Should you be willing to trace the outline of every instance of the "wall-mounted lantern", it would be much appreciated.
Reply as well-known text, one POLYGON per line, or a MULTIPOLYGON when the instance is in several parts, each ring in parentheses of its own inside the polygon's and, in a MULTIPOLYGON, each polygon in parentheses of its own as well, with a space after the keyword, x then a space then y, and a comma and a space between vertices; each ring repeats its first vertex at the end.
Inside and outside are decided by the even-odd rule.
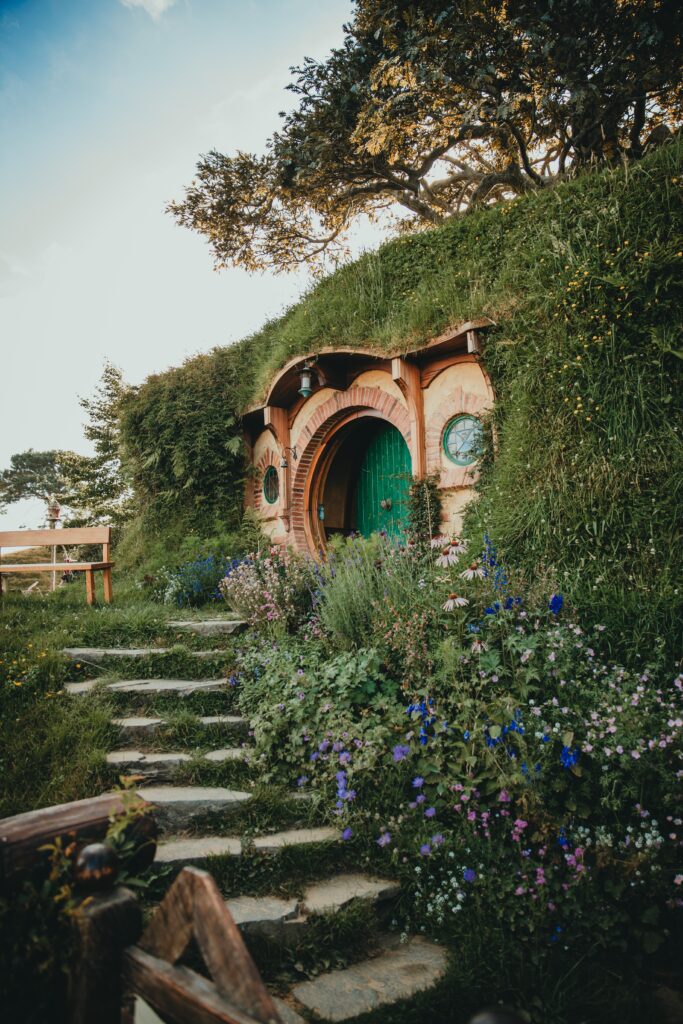
POLYGON ((298 394, 307 399, 312 393, 312 367, 306 363, 303 367, 300 373, 301 386, 298 391, 298 394))
POLYGON ((293 461, 296 462, 298 458, 298 454, 296 445, 292 447, 285 446, 280 461, 280 467, 285 470, 288 466, 288 461, 286 456, 286 452, 289 451, 291 452, 293 461))

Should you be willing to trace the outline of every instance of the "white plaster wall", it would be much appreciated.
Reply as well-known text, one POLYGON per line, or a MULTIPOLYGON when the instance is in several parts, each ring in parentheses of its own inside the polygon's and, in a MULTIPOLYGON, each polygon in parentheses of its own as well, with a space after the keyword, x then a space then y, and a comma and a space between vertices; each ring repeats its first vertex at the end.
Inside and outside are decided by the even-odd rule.
POLYGON ((324 404, 336 391, 331 388, 323 388, 309 397, 297 414, 290 428, 290 444, 293 446, 299 442, 302 429, 303 429, 310 418, 320 406, 324 404))
POLYGON ((264 529, 269 532, 268 523, 273 528, 278 528, 278 517, 281 511, 284 482, 284 475, 279 467, 280 455, 276 442, 270 430, 264 430, 257 438, 254 445, 252 461, 257 470, 257 475, 254 480, 254 488, 259 494, 260 499, 256 508, 257 514, 262 523, 264 529), (264 470, 263 462, 269 455, 268 464, 274 465, 279 474, 280 485, 278 501, 270 505, 266 500, 262 490, 264 470))
POLYGON ((450 461, 443 450, 442 439, 445 426, 453 417, 464 413, 480 416, 492 407, 493 395, 481 367, 475 361, 464 361, 455 364, 440 373, 423 392, 426 439, 426 460, 428 472, 439 472, 441 486, 446 491, 463 488, 469 490, 476 480, 476 463, 469 467, 460 467, 450 461))
POLYGON ((406 402, 400 389, 393 380, 390 374, 382 370, 369 370, 359 375, 352 383, 351 388, 358 387, 364 387, 377 388, 389 394, 400 402, 402 406, 407 407, 406 402))

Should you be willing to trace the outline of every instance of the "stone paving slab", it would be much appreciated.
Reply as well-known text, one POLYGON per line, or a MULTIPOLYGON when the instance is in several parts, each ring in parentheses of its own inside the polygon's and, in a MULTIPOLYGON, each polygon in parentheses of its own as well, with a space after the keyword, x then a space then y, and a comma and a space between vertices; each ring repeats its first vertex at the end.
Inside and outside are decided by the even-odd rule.
POLYGON ((378 956, 341 970, 326 973, 311 981, 304 982, 293 987, 292 994, 306 1009, 319 1015, 324 1021, 335 1022, 343 1021, 411 997, 437 983, 445 974, 447 957, 445 949, 419 937, 413 937, 406 943, 384 952, 378 956))
POLYGON ((224 787, 184 786, 170 786, 144 786, 137 789, 138 795, 155 806, 154 816, 160 828, 168 832, 181 831, 191 825, 196 818, 206 813, 229 812, 238 808, 252 798, 251 794, 237 790, 231 790, 224 787))
POLYGON ((287 846, 336 841, 339 837, 339 830, 328 827, 319 827, 306 829, 293 829, 272 834, 254 837, 253 844, 256 850, 262 852, 276 852, 287 846))
POLYGON ((311 914, 331 914, 343 909, 356 899, 375 902, 380 902, 396 897, 400 891, 400 884, 395 881, 382 879, 361 874, 344 874, 313 884, 306 889, 302 902, 302 909, 311 914))
POLYGON ((118 750, 108 753, 106 759, 108 764, 116 767, 127 768, 134 770, 167 766, 172 767, 192 760, 191 755, 184 752, 144 752, 136 750, 118 750))
MULTIPOLYGON (((74 648, 63 648, 62 653, 72 661, 95 662, 100 662, 108 658, 118 658, 141 659, 153 655, 167 654, 171 652, 171 648, 74 648)), ((186 651, 189 656, 195 658, 208 658, 225 655, 224 651, 215 650, 213 651, 186 651)))
POLYGON ((204 756, 205 760, 216 763, 224 763, 230 761, 243 761, 247 752, 246 748, 238 747, 236 748, 223 748, 208 752, 204 756))
POLYGON ((215 619, 213 620, 196 620, 168 621, 167 627, 181 631, 191 632, 201 636, 208 636, 225 634, 229 635, 237 633, 247 628, 247 623, 241 620, 231 620, 215 619))
POLYGON ((155 857, 155 862, 174 864, 203 860, 208 857, 222 855, 239 856, 241 852, 241 840, 235 837, 207 836, 182 839, 172 839, 158 844, 155 857))
POLYGON ((179 680, 175 679, 132 679, 108 684, 105 688, 113 692, 134 693, 147 693, 152 694, 168 692, 176 692, 183 696, 196 692, 220 690, 226 686, 226 681, 222 679, 179 680))
POLYGON ((271 896, 255 897, 243 896, 233 899, 227 900, 226 904, 236 924, 246 930, 260 930, 259 925, 270 926, 274 930, 285 922, 296 917, 298 908, 298 899, 283 899, 271 896))
MULTIPOLYGON (((105 684, 105 689, 115 692, 152 694, 168 692, 178 692, 181 697, 200 691, 214 691, 225 687, 227 681, 223 679, 178 680, 160 679, 131 679, 113 683, 105 684)), ((93 691, 98 684, 98 680, 88 680, 76 682, 65 683, 65 692, 75 696, 83 695, 93 691)), ((222 716, 213 716, 217 718, 222 716)))
POLYGON ((282 999, 274 996, 273 1000, 280 1017, 282 1024, 306 1024, 306 1021, 297 1013, 282 999))
MULTIPOLYGON (((204 836, 193 837, 170 839, 159 844, 157 848, 156 859, 168 863, 179 863, 185 861, 198 861, 210 856, 227 854, 238 857, 243 851, 243 845, 240 837, 204 836)), ((273 852, 280 850, 285 846, 305 846, 312 843, 329 842, 338 839, 339 831, 331 828, 293 830, 264 837, 257 837, 260 851, 273 852)))

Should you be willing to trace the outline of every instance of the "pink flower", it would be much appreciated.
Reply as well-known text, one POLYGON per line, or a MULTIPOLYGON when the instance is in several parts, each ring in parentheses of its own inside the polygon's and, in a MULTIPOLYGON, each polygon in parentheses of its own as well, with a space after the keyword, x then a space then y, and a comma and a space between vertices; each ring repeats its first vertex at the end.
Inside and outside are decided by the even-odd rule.
POLYGON ((469 601, 456 593, 450 593, 446 601, 442 606, 444 611, 452 611, 456 608, 460 607, 464 607, 468 605, 469 601))
POLYGON ((467 580, 471 580, 475 578, 484 578, 485 574, 483 569, 479 563, 475 561, 476 562, 471 563, 469 567, 460 574, 461 578, 467 580))

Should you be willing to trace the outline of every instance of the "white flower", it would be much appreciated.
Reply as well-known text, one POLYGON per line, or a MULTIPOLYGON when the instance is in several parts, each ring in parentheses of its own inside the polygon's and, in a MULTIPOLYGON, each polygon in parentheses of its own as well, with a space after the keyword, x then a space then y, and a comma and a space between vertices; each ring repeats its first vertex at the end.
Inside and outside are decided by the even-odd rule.
POLYGON ((451 537, 450 544, 451 554, 459 555, 465 552, 467 547, 465 543, 461 540, 455 537, 451 537))
POLYGON ((483 569, 479 563, 473 561, 469 567, 460 574, 461 578, 468 580, 472 580, 474 578, 484 578, 485 574, 483 569))
POLYGON ((446 543, 447 539, 444 535, 439 535, 432 538, 430 542, 431 549, 437 549, 442 548, 446 543))
POLYGON ((470 602, 465 598, 455 593, 451 593, 442 607, 444 611, 452 611, 458 607, 466 607, 470 602))
POLYGON ((452 553, 452 549, 450 545, 444 546, 436 560, 436 565, 443 567, 448 567, 455 564, 457 561, 457 555, 452 553))

